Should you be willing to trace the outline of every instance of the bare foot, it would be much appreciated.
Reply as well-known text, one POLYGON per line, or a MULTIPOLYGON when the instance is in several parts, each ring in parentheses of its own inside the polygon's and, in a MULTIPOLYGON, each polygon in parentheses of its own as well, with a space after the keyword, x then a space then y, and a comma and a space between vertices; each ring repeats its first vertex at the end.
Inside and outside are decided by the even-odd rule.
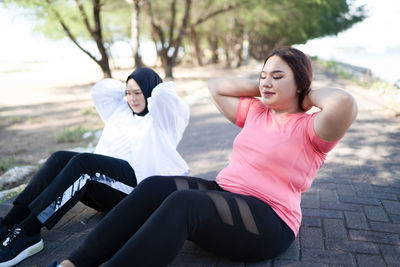
POLYGON ((69 260, 65 260, 61 262, 60 265, 64 267, 75 267, 75 265, 71 262, 69 260))

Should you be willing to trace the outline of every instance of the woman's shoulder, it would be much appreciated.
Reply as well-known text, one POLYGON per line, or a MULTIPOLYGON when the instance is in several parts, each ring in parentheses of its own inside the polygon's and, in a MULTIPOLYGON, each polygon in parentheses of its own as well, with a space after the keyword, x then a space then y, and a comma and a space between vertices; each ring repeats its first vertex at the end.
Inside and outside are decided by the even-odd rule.
POLYGON ((92 88, 92 90, 102 90, 119 89, 123 89, 125 88, 125 84, 119 80, 111 78, 106 78, 96 83, 92 88))

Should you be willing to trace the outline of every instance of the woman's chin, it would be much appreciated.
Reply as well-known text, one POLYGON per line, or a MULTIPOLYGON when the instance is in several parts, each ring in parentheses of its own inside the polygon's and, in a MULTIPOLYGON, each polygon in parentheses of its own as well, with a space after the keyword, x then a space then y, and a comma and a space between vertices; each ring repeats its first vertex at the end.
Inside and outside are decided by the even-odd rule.
POLYGON ((144 111, 144 108, 138 107, 136 107, 130 106, 134 113, 138 114, 144 111))

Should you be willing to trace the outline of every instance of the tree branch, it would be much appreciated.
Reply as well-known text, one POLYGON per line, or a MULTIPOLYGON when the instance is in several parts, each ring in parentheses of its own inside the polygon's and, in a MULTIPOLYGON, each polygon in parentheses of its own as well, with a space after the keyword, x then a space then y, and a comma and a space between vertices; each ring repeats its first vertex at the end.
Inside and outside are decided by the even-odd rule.
MULTIPOLYGON (((154 17, 152 11, 150 0, 149 0, 144 1, 144 2, 149 19, 150 17, 150 22, 154 31, 156 32, 158 36, 162 46, 162 50, 166 49, 164 47, 165 39, 164 35, 160 26, 158 26, 154 20, 154 17)), ((154 37, 153 38, 154 40, 154 37)))
POLYGON ((181 27, 177 38, 171 42, 170 47, 174 47, 175 49, 174 54, 177 54, 179 46, 180 46, 183 38, 186 35, 187 31, 187 27, 190 15, 192 0, 186 0, 185 11, 185 12, 181 27))
POLYGON ((175 30, 176 16, 176 0, 173 0, 173 3, 171 5, 171 10, 172 14, 170 28, 169 38, 169 42, 170 44, 173 40, 173 35, 175 30))
POLYGON ((84 9, 82 0, 75 0, 76 3, 78 7, 79 11, 80 14, 83 20, 84 24, 91 35, 93 35, 93 31, 91 27, 86 13, 84 9))
POLYGON ((203 17, 198 18, 197 21, 190 26, 190 30, 194 28, 200 24, 205 22, 207 20, 222 13, 224 13, 234 9, 240 6, 240 5, 244 5, 241 3, 233 3, 235 4, 230 4, 227 6, 223 8, 210 13, 207 15, 203 17))
POLYGON ((83 48, 77 41, 75 37, 71 32, 63 20, 61 16, 58 12, 58 11, 53 8, 50 0, 46 0, 47 4, 48 4, 49 8, 53 13, 56 17, 63 29, 67 35, 76 46, 82 51, 86 54, 93 60, 98 63, 100 62, 88 51, 83 48))

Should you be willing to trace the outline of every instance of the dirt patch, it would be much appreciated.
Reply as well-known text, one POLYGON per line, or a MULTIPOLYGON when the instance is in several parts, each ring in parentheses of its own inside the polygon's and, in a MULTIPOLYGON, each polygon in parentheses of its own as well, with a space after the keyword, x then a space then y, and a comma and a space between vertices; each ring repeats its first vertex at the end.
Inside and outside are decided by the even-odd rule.
MULTIPOLYGON (((52 152, 87 145, 91 139, 79 139, 75 141, 65 142, 56 141, 68 131, 73 131, 83 130, 92 131, 103 128, 103 124, 94 107, 90 95, 90 87, 102 78, 100 70, 94 70, 92 65, 88 66, 75 64, 75 68, 62 69, 63 77, 59 76, 61 65, 57 64, 52 67, 48 63, 25 67, 20 67, 25 71, 6 73, 2 73, 0 79, 3 93, 0 102, 0 162, 8 162, 17 165, 38 165, 38 161, 47 158, 52 152)), ((201 67, 183 66, 175 68, 175 81, 181 96, 188 97, 195 95, 203 96, 207 94, 207 80, 212 77, 235 75, 249 75, 260 68, 260 64, 254 63, 242 68, 233 70, 218 65, 201 67)), ((133 69, 126 69, 114 70, 113 75, 116 79, 124 80, 133 69)), ((164 73, 160 68, 156 68, 157 73, 164 73)), ((0 170, 0 175, 5 172, 0 170)))

